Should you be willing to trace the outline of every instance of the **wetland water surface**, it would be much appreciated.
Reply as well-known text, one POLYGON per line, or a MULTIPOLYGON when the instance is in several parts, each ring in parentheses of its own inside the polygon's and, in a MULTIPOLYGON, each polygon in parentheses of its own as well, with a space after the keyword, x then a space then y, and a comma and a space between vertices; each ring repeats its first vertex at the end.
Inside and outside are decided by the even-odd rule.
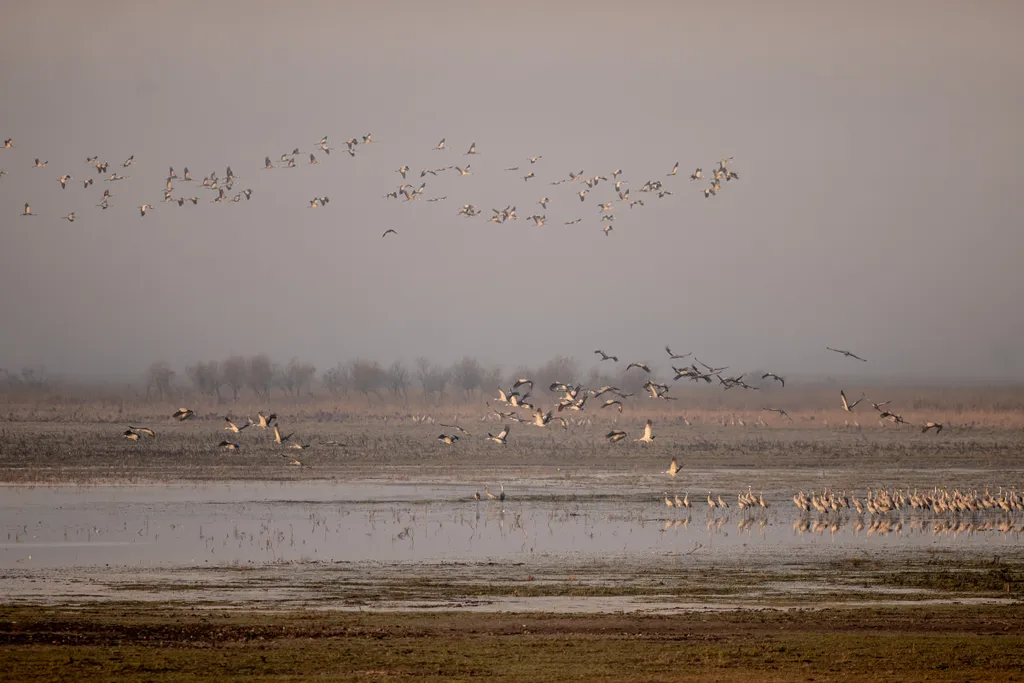
POLYGON ((887 555, 932 549, 963 550, 979 548, 996 553, 1020 547, 1022 519, 992 514, 966 519, 912 512, 877 518, 846 513, 832 517, 799 516, 784 491, 773 492, 769 509, 738 510, 736 506, 711 513, 697 494, 690 511, 667 508, 661 495, 598 484, 567 489, 545 481, 516 485, 505 500, 473 500, 474 487, 430 484, 306 482, 182 483, 168 485, 5 488, 0 506, 0 569, 57 569, 81 567, 168 568, 255 566, 300 562, 443 562, 619 560, 633 565, 650 559, 694 552, 726 564, 753 557, 766 564, 785 563, 797 558, 822 561, 863 551, 885 550, 887 555))

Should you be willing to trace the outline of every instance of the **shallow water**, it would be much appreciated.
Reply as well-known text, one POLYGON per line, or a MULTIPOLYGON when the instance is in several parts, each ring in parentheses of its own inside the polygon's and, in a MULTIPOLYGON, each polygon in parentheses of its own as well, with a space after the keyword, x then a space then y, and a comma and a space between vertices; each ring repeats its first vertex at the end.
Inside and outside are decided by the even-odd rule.
POLYGON ((430 483, 232 482, 115 486, 3 488, 0 506, 0 569, 99 567, 176 568, 268 565, 289 562, 474 562, 537 558, 618 559, 630 562, 695 551, 720 560, 826 559, 862 550, 918 552, 925 549, 1019 548, 1024 520, 992 513, 967 520, 908 513, 880 520, 847 515, 825 519, 799 517, 786 492, 766 492, 772 508, 743 513, 734 507, 711 515, 703 502, 689 511, 666 508, 661 493, 606 485, 539 481, 516 484, 505 501, 472 499, 476 487, 430 483))

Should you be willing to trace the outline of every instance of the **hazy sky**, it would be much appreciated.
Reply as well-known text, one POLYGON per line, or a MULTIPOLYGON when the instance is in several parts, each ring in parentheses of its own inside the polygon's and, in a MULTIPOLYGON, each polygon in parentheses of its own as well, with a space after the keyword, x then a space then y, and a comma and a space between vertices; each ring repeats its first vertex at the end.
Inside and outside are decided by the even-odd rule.
POLYGON ((1024 211, 1015 167, 1024 146, 1024 5, 1012 2, 603 2, 239 2, 15 1, 6 4, 0 35, 0 139, 12 137, 16 148, 0 150, 0 368, 35 364, 75 374, 134 373, 160 358, 175 364, 264 351, 282 361, 295 354, 323 368, 354 357, 453 360, 467 353, 510 369, 563 353, 589 363, 595 348, 663 365, 665 343, 714 363, 788 371, 833 372, 848 361, 823 351, 825 345, 851 349, 869 359, 870 371, 937 377, 1024 375, 1024 211), (198 183, 179 183, 173 196, 200 196, 199 206, 160 203, 168 166, 201 177, 230 165, 253 200, 219 205, 198 183), (578 184, 549 185, 572 171, 609 175, 619 167, 642 208, 616 202, 614 232, 602 235, 597 204, 616 198, 611 183, 598 185, 581 204, 578 184), (418 185, 420 168, 472 163, 472 176, 428 175, 425 196, 411 203, 383 199, 403 181, 395 170, 407 163, 418 185), (689 175, 698 165, 707 173, 726 155, 740 176, 709 201, 689 175), (95 154, 131 179, 109 184, 83 161, 95 154), (521 220, 496 226, 485 219, 505 204, 516 204, 521 220), (337 149, 312 167, 307 156, 324 134, 337 149), (647 179, 660 179, 673 194, 662 199, 637 190, 647 179), (297 169, 261 169, 298 146, 297 169), (349 158, 343 140, 367 133, 375 140, 349 158), (485 211, 475 219, 456 217, 465 202, 485 211), (117 195, 106 212, 95 206, 106 187, 117 195), (309 198, 329 195, 330 205, 310 211, 309 198), (549 217, 543 228, 524 219, 535 211, 549 217), (76 177, 63 192, 56 179, 66 172, 76 177), (143 219, 136 208, 145 201, 157 207, 143 219), (19 217, 26 200, 39 217, 19 217), (462 156, 474 140, 481 155, 462 156), (443 136, 451 149, 432 150, 443 136))

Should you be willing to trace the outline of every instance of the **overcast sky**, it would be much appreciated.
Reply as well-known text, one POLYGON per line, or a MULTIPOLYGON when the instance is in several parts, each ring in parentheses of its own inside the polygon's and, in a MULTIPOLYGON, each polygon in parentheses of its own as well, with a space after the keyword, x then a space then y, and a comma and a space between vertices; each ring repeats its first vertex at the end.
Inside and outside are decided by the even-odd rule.
POLYGON ((69 2, 17 0, 6 4, 0 35, 0 139, 13 138, 15 148, 0 150, 0 367, 35 365, 81 375, 136 373, 160 358, 179 367, 196 360, 265 352, 282 361, 294 355, 326 367, 353 357, 453 360, 467 353, 510 369, 562 353, 590 363, 594 348, 665 366, 664 344, 731 367, 831 373, 851 362, 824 351, 826 344, 868 357, 870 371, 924 377, 1024 377, 1024 212, 1016 167, 1024 145, 1024 4, 1009 2, 801 2, 375 2, 69 2), (549 184, 577 171, 610 176, 619 167, 640 208, 616 201, 612 234, 602 235, 598 203, 616 199, 611 183, 601 183, 580 203, 580 183, 549 184), (395 170, 406 163, 417 186, 421 169, 469 163, 473 175, 429 174, 423 197, 410 203, 383 198, 403 181, 395 170), (197 181, 230 165, 252 200, 220 204, 197 181), (708 200, 690 173, 728 156, 739 177, 708 200), (189 168, 197 183, 177 183, 173 196, 200 196, 199 206, 161 203, 168 167, 189 168), (84 160, 95 154, 130 179, 107 183, 84 160), (298 146, 297 169, 261 168, 298 146), (522 218, 497 226, 486 218, 509 203, 522 218), (308 154, 326 134, 335 150, 308 166, 308 154), (374 140, 349 158, 343 141, 368 132, 374 140), (638 189, 653 178, 674 194, 661 198, 638 189), (472 220, 455 215, 468 202, 485 212, 472 220), (96 207, 106 187, 116 194, 107 211, 96 207), (310 198, 327 195, 328 206, 311 211, 310 198), (534 212, 548 216, 542 228, 525 219, 534 212), (67 172, 76 178, 62 191, 57 179, 67 172), (144 202, 157 207, 143 218, 137 207, 144 202), (27 201, 38 217, 19 217, 27 201), (472 141, 481 154, 463 156, 472 141))

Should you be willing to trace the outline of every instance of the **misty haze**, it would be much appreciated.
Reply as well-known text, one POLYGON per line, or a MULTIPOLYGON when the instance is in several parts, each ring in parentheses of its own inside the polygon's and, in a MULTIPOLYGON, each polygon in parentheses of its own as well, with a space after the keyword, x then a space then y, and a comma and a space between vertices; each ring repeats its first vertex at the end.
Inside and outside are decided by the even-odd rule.
POLYGON ((419 0, 154 2, 11 0, 0 25, 0 662, 17 681, 38 680, 630 680, 1019 680, 1024 666, 1024 276, 1024 213, 1016 164, 1024 148, 1024 4, 930 0, 669 2, 419 0))
POLYGON ((653 363, 665 342, 734 367, 814 374, 842 372, 824 345, 855 348, 871 361, 866 373, 917 378, 1024 378, 1020 208, 1012 162, 1022 145, 1024 52, 1015 44, 1022 11, 1010 2, 932 9, 930 2, 872 3, 825 11, 813 3, 731 3, 708 12, 702 4, 655 3, 644 18, 608 3, 520 3, 513 12, 467 3, 306 3, 302 12, 270 3, 179 3, 171 14, 129 3, 15 3, 5 20, 0 135, 15 147, 0 150, 0 209, 4 227, 0 252, 0 368, 39 366, 61 376, 138 378, 154 360, 176 367, 237 353, 306 358, 322 369, 354 358, 455 361, 467 353, 510 370, 561 354, 588 363, 594 347, 653 363), (218 204, 200 180, 229 166, 252 199, 218 204), (579 202, 580 183, 549 184, 582 170, 586 178, 618 170, 639 207, 618 200, 612 182, 602 182, 579 202), (199 196, 198 205, 161 202, 168 169, 188 166, 196 182, 175 184, 173 198, 199 196), (702 191, 723 156, 740 176, 707 201, 702 191), (417 201, 384 199, 402 183, 425 182, 417 201), (515 205, 521 220, 490 224, 491 209, 515 205), (615 202, 613 231, 604 236, 597 205, 615 202), (452 170, 420 178, 421 169, 471 164, 469 177, 452 170), (662 181, 670 196, 638 192, 647 180, 662 181), (92 155, 110 164, 103 175, 83 162, 92 155), (466 203, 483 211, 473 220, 456 215, 466 203), (115 193, 108 210, 97 208, 104 188, 115 193), (346 153, 345 139, 360 139, 355 158, 346 153), (310 211, 309 199, 324 196, 330 204, 310 211), (296 147, 296 169, 279 162, 296 147), (328 155, 316 146, 325 134, 334 150, 328 155), (535 213, 548 217, 543 227, 524 219, 535 213), (27 201, 37 218, 19 217, 27 201), (688 179, 701 166, 706 179, 688 179))

